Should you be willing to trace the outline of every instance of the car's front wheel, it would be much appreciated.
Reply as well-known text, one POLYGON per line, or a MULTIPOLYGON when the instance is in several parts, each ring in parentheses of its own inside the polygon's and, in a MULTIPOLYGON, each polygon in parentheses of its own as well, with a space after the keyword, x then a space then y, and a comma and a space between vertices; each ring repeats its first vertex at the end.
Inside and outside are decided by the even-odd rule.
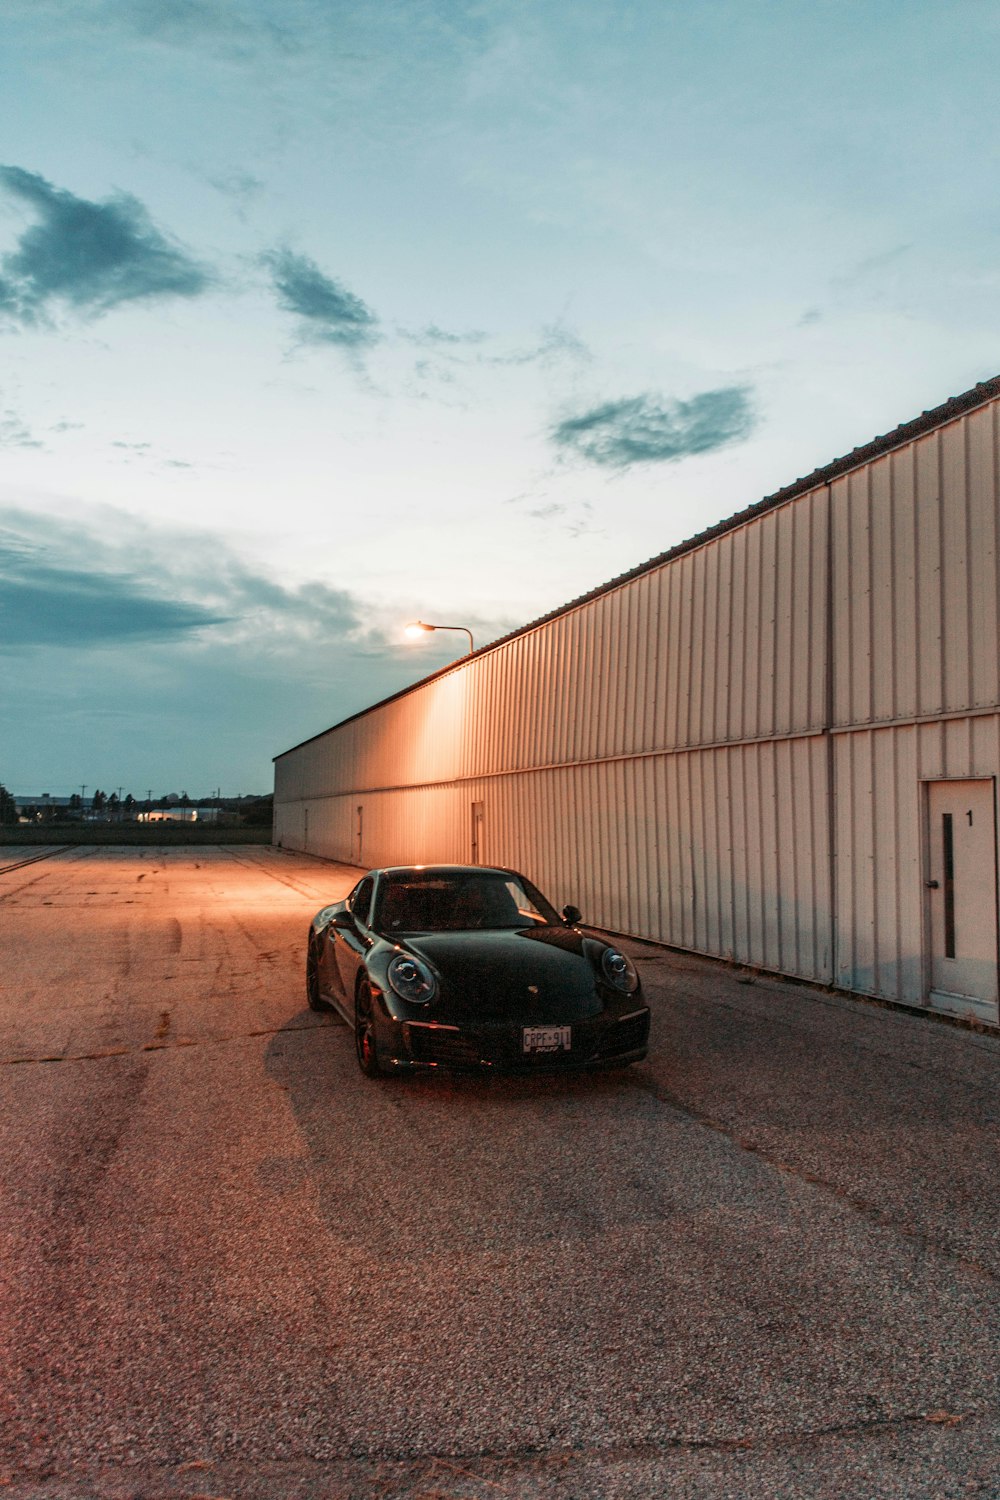
POLYGON ((306 967, 306 996, 309 1007, 314 1011, 327 1011, 331 1008, 321 995, 319 980, 319 964, 317 947, 314 937, 310 935, 307 952, 306 967))
POLYGON ((367 981, 361 980, 357 988, 355 1006, 355 1045, 358 1064, 362 1072, 368 1077, 379 1077, 383 1071, 379 1063, 376 1044, 372 993, 367 981))

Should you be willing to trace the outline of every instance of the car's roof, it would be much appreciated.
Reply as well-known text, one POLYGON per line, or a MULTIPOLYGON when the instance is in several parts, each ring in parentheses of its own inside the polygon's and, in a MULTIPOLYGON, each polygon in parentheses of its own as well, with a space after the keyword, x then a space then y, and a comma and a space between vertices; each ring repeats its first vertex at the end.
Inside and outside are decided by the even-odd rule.
POLYGON ((370 871, 372 875, 394 876, 421 875, 440 876, 476 874, 487 873, 509 875, 518 873, 508 868, 477 865, 443 864, 421 864, 405 866, 384 867, 370 871))

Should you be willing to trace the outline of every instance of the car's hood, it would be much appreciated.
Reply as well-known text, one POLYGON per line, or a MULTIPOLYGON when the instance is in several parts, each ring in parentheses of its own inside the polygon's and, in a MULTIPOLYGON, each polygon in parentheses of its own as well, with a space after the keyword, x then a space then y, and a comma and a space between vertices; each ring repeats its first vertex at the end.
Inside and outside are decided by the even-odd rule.
POLYGON ((584 950, 585 936, 570 929, 550 928, 438 933, 407 937, 404 945, 426 959, 441 978, 441 996, 433 1008, 435 1020, 507 1019, 532 1024, 565 1022, 599 1014, 603 1004, 595 989, 595 971, 584 950))

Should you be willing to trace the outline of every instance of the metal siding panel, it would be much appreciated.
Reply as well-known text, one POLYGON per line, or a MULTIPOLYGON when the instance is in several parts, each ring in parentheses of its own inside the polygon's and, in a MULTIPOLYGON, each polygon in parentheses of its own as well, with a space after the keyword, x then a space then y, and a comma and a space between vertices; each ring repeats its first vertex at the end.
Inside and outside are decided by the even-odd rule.
POLYGON ((741 648, 741 659, 743 682, 742 713, 742 735, 748 738, 761 732, 761 704, 760 700, 762 680, 761 645, 762 598, 763 586, 762 537, 759 522, 747 527, 745 552, 746 558, 746 584, 745 627, 741 648))
POLYGON ((583 633, 581 647, 586 664, 583 680, 583 692, 581 696, 580 715, 581 738, 580 743, 580 759, 590 760, 595 753, 598 715, 596 705, 600 703, 597 687, 600 667, 595 646, 596 617, 593 608, 589 605, 582 610, 583 633))
POLYGON ((870 468, 871 601, 871 670, 872 693, 870 712, 875 719, 890 719, 896 713, 895 666, 898 648, 895 630, 895 566, 893 554, 894 521, 891 464, 887 456, 870 468))
POLYGON ((776 732, 775 706, 776 702, 777 636, 777 563, 778 513, 767 515, 759 524, 761 528, 760 579, 760 619, 758 645, 759 664, 757 734, 770 735, 776 732))
POLYGON ((875 958, 873 969, 872 986, 874 993, 891 998, 899 994, 898 947, 898 910, 900 873, 896 858, 899 842, 897 789, 895 759, 895 733, 890 729, 876 732, 872 737, 873 785, 871 812, 873 939, 875 958))
POLYGON ((703 742, 705 738, 702 708, 704 693, 707 578, 706 573, 707 554, 712 550, 710 546, 691 554, 691 633, 686 744, 693 745, 703 742))
POLYGON ((854 797, 852 744, 854 736, 839 736, 834 740, 835 774, 835 866, 837 923, 835 960, 837 984, 847 988, 852 986, 855 967, 854 947, 856 928, 855 898, 854 797))
POLYGON ((918 701, 918 670, 919 608, 916 485, 916 456, 914 447, 910 445, 889 456, 891 499, 893 521, 892 534, 883 565, 893 578, 893 668, 894 690, 893 714, 902 715, 916 713, 918 701))
POLYGON ((830 496, 831 512, 832 636, 831 646, 834 678, 833 691, 833 722, 838 725, 851 722, 852 714, 851 673, 853 658, 851 634, 852 630, 850 509, 847 479, 841 479, 831 486, 830 496))
POLYGON ((636 730, 636 747, 645 752, 656 747, 655 732, 656 667, 659 635, 658 624, 659 593, 655 574, 647 575, 642 598, 642 610, 639 625, 639 638, 635 645, 641 660, 638 679, 639 685, 639 699, 636 730))
POLYGON ((678 675, 680 614, 679 570, 675 567, 664 569, 663 580, 665 599, 663 614, 666 624, 664 648, 661 654, 663 705, 663 746, 671 747, 677 744, 679 699, 678 675))
POLYGON ((689 554, 680 559, 679 580, 680 592, 679 615, 680 632, 678 643, 677 675, 678 683, 677 747, 685 748, 691 744, 691 704, 695 593, 693 585, 694 577, 693 555, 689 554))
POLYGON ((752 953, 752 934, 751 911, 752 906, 750 846, 747 813, 746 776, 746 762, 749 751, 746 747, 735 747, 729 754, 730 782, 733 805, 734 882, 736 882, 734 908, 734 955, 739 961, 750 962, 752 953))
POLYGON ((917 711, 922 714, 939 713, 943 707, 942 558, 939 446, 937 434, 933 433, 916 443, 916 503, 915 507, 918 587, 917 644, 919 674, 917 711))
POLYGON ((744 751, 745 792, 747 801, 748 866, 751 878, 749 919, 750 923, 749 940, 752 962, 763 967, 767 965, 767 946, 765 924, 765 896, 766 884, 762 805, 763 793, 763 780, 761 764, 762 745, 750 744, 744 751))
POLYGON ((960 709, 969 706, 971 699, 971 650, 969 568, 971 549, 970 521, 967 489, 966 422, 956 422, 940 431, 941 487, 943 681, 942 700, 946 709, 960 709))
POLYGON ((687 836, 690 851, 691 919, 688 941, 693 948, 702 949, 706 946, 705 927, 705 908, 708 897, 703 828, 704 800, 701 782, 702 759, 700 754, 693 752, 685 756, 688 794, 687 836))
POLYGON ((851 627, 851 655, 849 667, 851 691, 851 722, 864 723, 872 718, 872 577, 871 550, 872 544, 869 481, 869 470, 864 468, 849 475, 851 588, 850 593, 851 627))
POLYGON ((740 532, 738 547, 734 538, 732 544, 732 593, 730 638, 731 644, 731 669, 730 673, 728 717, 730 738, 737 740, 746 733, 747 716, 745 711, 748 589, 747 578, 749 550, 746 533, 740 532))
POLYGON ((826 488, 811 497, 809 542, 811 559, 807 632, 809 684, 804 718, 799 728, 818 728, 827 726, 829 707, 827 700, 829 651, 832 647, 828 615, 828 599, 831 561, 828 541, 830 510, 830 490, 826 488))
POLYGON ((970 564, 969 571, 969 627, 971 654, 971 674, 969 706, 986 706, 1000 701, 1000 678, 997 673, 1000 660, 1000 593, 997 582, 997 536, 1000 489, 998 482, 996 431, 996 407, 992 406, 965 418, 967 441, 970 564))
POLYGON ((701 553, 704 578, 704 603, 701 642, 701 658, 699 676, 701 689, 697 719, 697 736, 700 743, 711 743, 717 738, 716 719, 716 681, 718 673, 719 560, 719 548, 717 543, 711 543, 701 553))
POLYGON ((776 547, 773 728, 775 733, 786 733, 792 728, 796 715, 795 693, 797 655, 806 648, 799 640, 795 607, 797 598, 803 591, 803 582, 808 583, 808 570, 799 571, 797 565, 800 551, 799 536, 807 524, 808 510, 790 504, 774 515, 776 547))
POLYGON ((735 856, 734 823, 732 782, 733 753, 730 749, 720 749, 714 755, 720 828, 719 835, 720 865, 720 926, 719 955, 734 960, 737 952, 736 935, 736 900, 737 874, 735 856))
POLYGON ((764 963, 769 969, 781 968, 782 940, 782 874, 778 834, 778 796, 776 766, 776 742, 760 744, 758 762, 761 774, 760 797, 760 829, 763 876, 761 893, 762 903, 762 926, 764 937, 764 963))
POLYGON ((890 997, 911 1004, 922 1004, 924 996, 923 969, 923 916, 925 892, 923 882, 921 824, 923 813, 920 782, 917 772, 917 735, 914 727, 892 729, 896 811, 896 848, 886 850, 886 859, 892 866, 890 874, 896 889, 896 990, 890 997))
POLYGON ((720 539, 716 550, 717 592, 714 698, 714 720, 713 739, 724 740, 731 732, 731 700, 733 684, 737 676, 732 616, 733 604, 733 536, 728 535, 720 539))

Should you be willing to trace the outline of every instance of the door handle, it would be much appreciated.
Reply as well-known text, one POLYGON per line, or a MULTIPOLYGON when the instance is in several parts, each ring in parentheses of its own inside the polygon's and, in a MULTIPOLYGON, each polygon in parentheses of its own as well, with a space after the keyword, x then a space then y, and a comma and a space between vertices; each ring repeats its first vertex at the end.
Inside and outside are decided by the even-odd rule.
POLYGON ((939 881, 935 879, 930 879, 925 881, 925 884, 928 889, 939 889, 939 881))

